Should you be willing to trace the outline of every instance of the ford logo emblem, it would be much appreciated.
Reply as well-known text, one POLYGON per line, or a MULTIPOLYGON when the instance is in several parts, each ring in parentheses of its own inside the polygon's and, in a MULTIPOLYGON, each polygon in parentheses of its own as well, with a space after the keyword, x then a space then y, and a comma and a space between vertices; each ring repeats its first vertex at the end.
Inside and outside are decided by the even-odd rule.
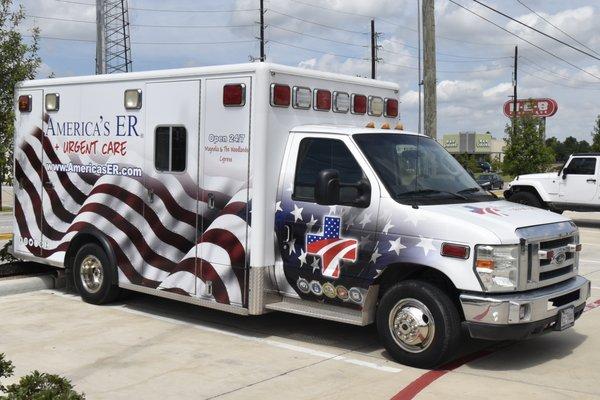
POLYGON ((553 259, 554 263, 559 264, 561 264, 565 262, 567 258, 567 255, 564 253, 559 253, 555 255, 553 259))

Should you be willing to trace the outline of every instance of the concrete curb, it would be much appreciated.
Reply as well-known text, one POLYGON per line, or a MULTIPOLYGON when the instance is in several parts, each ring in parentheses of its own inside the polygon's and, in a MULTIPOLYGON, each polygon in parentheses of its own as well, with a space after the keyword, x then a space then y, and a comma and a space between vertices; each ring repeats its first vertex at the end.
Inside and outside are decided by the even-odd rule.
POLYGON ((18 277, 11 279, 0 280, 0 297, 46 289, 55 289, 63 286, 63 280, 51 275, 39 275, 41 276, 25 277, 18 277))

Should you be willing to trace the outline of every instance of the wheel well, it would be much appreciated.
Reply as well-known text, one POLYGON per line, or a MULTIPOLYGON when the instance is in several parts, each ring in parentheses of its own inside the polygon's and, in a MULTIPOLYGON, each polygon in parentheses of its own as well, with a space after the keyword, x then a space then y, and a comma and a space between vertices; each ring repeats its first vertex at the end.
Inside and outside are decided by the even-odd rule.
MULTIPOLYGON (((513 193, 522 192, 527 192, 531 193, 536 196, 536 197, 540 202, 542 205, 547 206, 546 202, 542 199, 537 190, 537 189, 531 186, 513 186, 512 189, 513 193)), ((508 200, 510 201, 510 197, 508 200)))
MULTIPOLYGON (((103 234, 92 231, 90 232, 80 232, 71 240, 65 256, 65 260, 64 264, 66 269, 71 272, 74 266, 75 258, 78 252, 84 245, 92 243, 97 245, 103 249, 106 253, 113 266, 116 267, 115 257, 109 242, 103 234)), ((118 274, 114 275, 118 277, 118 274)))
POLYGON ((453 301, 462 319, 464 319, 463 311, 459 299, 459 291, 452 282, 445 274, 434 268, 427 266, 416 264, 390 264, 377 279, 374 283, 380 285, 379 296, 380 298, 388 289, 397 283, 404 280, 421 280, 433 284, 445 292, 453 301))

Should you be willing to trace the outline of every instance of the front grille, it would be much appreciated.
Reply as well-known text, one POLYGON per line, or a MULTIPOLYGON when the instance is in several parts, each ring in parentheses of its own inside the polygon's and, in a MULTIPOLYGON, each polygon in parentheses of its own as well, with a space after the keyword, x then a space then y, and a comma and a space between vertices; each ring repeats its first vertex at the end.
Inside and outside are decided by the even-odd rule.
POLYGON ((573 264, 568 266, 557 269, 545 272, 540 272, 539 276, 539 280, 540 282, 555 278, 566 274, 570 274, 573 270, 573 264))
POLYGON ((530 290, 558 283, 571 278, 577 274, 578 254, 570 249, 569 245, 577 243, 578 239, 576 228, 570 229, 555 225, 540 226, 541 230, 536 230, 535 227, 526 228, 520 232, 522 236, 522 246, 521 259, 526 269, 520 271, 519 290, 530 290), (545 260, 544 256, 550 257, 548 253, 554 257, 545 260))

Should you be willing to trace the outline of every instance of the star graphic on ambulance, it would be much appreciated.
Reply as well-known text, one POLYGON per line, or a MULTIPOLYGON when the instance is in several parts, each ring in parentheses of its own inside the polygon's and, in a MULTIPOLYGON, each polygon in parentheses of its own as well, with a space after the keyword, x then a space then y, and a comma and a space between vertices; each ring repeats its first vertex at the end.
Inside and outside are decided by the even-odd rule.
POLYGON ((358 240, 339 237, 342 222, 340 217, 334 216, 325 216, 323 226, 323 231, 322 235, 306 234, 306 249, 308 254, 320 257, 321 261, 321 269, 323 276, 334 278, 338 278, 340 274, 339 261, 344 260, 353 262, 357 260, 357 254, 358 240))

